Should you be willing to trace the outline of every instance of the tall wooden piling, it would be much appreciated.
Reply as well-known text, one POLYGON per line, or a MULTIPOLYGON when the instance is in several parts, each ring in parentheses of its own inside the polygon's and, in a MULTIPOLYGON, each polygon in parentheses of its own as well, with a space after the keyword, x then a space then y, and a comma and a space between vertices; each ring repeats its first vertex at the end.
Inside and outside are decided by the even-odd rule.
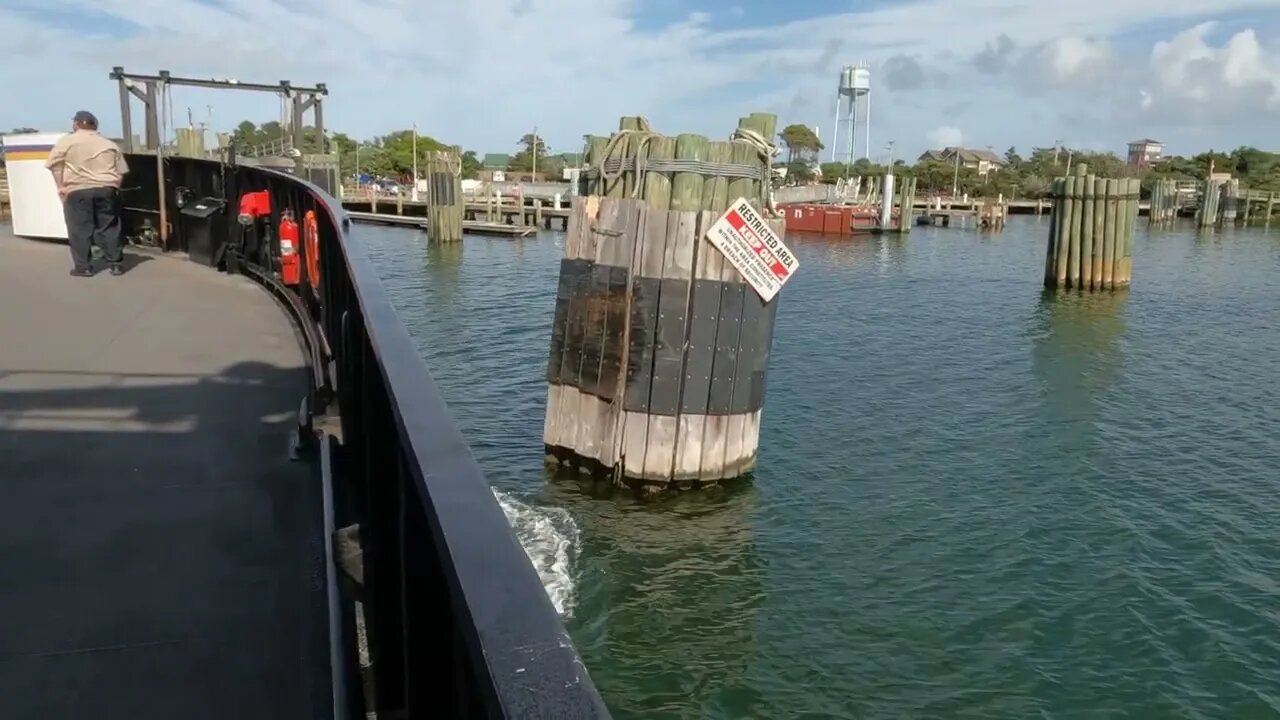
POLYGON ((427 202, 427 229, 430 240, 440 242, 455 242, 462 240, 462 226, 465 201, 461 188, 461 163, 459 154, 455 151, 430 151, 426 158, 427 202))
MULTIPOLYGON (((721 175, 706 177, 703 184, 703 191, 701 209, 722 212, 727 208, 730 200, 728 193, 729 183, 728 177, 721 175)), ((712 163, 727 164, 733 160, 733 144, 728 141, 714 141, 709 143, 707 154, 707 160, 712 163)))
POLYGON ((1214 226, 1219 222, 1222 188, 1221 182, 1210 179, 1203 182, 1199 209, 1197 215, 1199 227, 1204 228, 1214 226))
POLYGON ((1106 179, 1105 184, 1107 196, 1105 200, 1106 208, 1106 216, 1104 220, 1104 243, 1103 250, 1102 289, 1107 290, 1114 290, 1114 267, 1116 255, 1116 241, 1121 229, 1119 220, 1121 216, 1119 195, 1121 194, 1120 179, 1106 179))
MULTIPOLYGON (((588 141, 589 164, 585 186, 607 194, 574 199, 554 315, 548 373, 548 401, 544 438, 550 459, 609 476, 617 483, 652 489, 695 486, 737 477, 754 468, 765 377, 777 297, 767 304, 705 235, 733 200, 749 192, 757 196, 750 211, 781 235, 784 221, 764 216, 758 200, 765 196, 767 160, 753 141, 710 142, 703 136, 687 134, 671 139, 626 119, 608 147, 588 141), (630 153, 636 162, 609 162, 630 153)), ((772 132, 768 122, 748 117, 740 124, 767 138, 758 128, 772 132)))
POLYGON ((1115 265, 1113 284, 1116 288, 1129 286, 1131 280, 1133 240, 1137 220, 1140 190, 1140 180, 1132 178, 1121 180, 1123 215, 1123 232, 1117 237, 1117 255, 1115 265))
POLYGON ((1081 193, 1082 207, 1081 240, 1081 260, 1079 278, 1079 288, 1087 290, 1092 290, 1093 246, 1094 212, 1095 202, 1094 188, 1096 181, 1095 176, 1088 176, 1083 179, 1083 188, 1081 193))
POLYGON ((1073 176, 1057 178, 1053 185, 1053 206, 1045 256, 1044 279, 1046 287, 1095 291, 1127 287, 1130 281, 1132 262, 1132 238, 1136 221, 1140 183, 1135 179, 1105 179, 1086 174, 1088 169, 1080 165, 1073 176))
MULTIPOLYGON (((586 143, 584 154, 584 162, 587 167, 593 167, 599 164, 604 158, 605 152, 609 142, 609 138, 599 136, 589 135, 585 137, 586 143)), ((605 195, 603 187, 604 179, 599 175, 593 176, 581 175, 579 181, 583 186, 578 194, 601 196, 605 195)))
POLYGON ((913 177, 903 177, 898 192, 898 223, 897 230, 901 235, 910 233, 912 223, 917 179, 913 177))
MULTIPOLYGON (((1057 264, 1058 246, 1061 241, 1062 233, 1060 226, 1060 218, 1055 205, 1051 206, 1051 215, 1049 225, 1049 234, 1046 249, 1046 254, 1044 274, 1044 287, 1057 287, 1057 274, 1056 270, 1057 264)), ((1060 197, 1063 193, 1064 180, 1060 178, 1054 180, 1051 189, 1053 197, 1060 197)))
MULTIPOLYGON (((1069 207, 1070 219, 1070 234, 1068 240, 1068 247, 1069 253, 1067 287, 1079 288, 1080 269, 1081 231, 1083 215, 1083 207, 1082 196, 1084 177, 1078 172, 1076 177, 1070 178, 1069 189, 1071 194, 1069 207)), ((1081 164, 1076 167, 1083 169, 1085 165, 1081 164)))
POLYGON ((1089 290, 1099 290, 1103 289, 1104 274, 1103 273, 1107 200, 1107 180, 1103 178, 1093 178, 1093 225, 1091 255, 1092 259, 1089 290))
MULTIPOLYGON (((759 178, 741 177, 730 177, 728 184, 727 195, 730 200, 743 197, 754 203, 759 204, 759 194, 760 182, 759 178)), ((735 139, 732 143, 731 162, 736 165, 747 167, 757 168, 761 167, 758 150, 748 142, 741 139, 735 139)), ((749 129, 749 118, 744 118, 739 121, 739 128, 749 129)))

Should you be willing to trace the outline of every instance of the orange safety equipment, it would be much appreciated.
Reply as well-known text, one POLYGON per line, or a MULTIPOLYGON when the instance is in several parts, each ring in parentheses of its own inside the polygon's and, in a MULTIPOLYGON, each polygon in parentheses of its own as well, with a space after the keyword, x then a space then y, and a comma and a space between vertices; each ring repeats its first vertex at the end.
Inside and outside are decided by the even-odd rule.
POLYGON ((318 294, 320 287, 320 279, 319 236, 316 216, 314 210, 308 210, 304 216, 304 227, 305 255, 308 279, 313 290, 318 294))
POLYGON ((281 277, 283 284, 292 286, 300 283, 300 266, 298 252, 299 231, 291 211, 286 209, 282 211, 278 235, 279 239, 281 266, 281 277))

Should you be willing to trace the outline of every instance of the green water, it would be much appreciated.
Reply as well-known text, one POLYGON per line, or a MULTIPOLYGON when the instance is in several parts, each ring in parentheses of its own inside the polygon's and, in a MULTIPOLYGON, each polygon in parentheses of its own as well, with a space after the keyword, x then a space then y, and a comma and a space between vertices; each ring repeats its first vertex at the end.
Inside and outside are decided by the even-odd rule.
POLYGON ((544 475, 541 441, 548 332, 562 241, 558 233, 524 241, 471 238, 453 250, 430 247, 414 232, 365 228, 393 296, 568 625, 592 675, 616 717, 813 718, 837 717, 1280 718, 1280 231, 1238 230, 1198 235, 1188 228, 1149 234, 1140 223, 1130 293, 1045 296, 1040 288, 1046 221, 1016 217, 1001 235, 923 228, 904 240, 789 238, 803 266, 781 297, 756 477, 731 489, 644 503, 544 475))

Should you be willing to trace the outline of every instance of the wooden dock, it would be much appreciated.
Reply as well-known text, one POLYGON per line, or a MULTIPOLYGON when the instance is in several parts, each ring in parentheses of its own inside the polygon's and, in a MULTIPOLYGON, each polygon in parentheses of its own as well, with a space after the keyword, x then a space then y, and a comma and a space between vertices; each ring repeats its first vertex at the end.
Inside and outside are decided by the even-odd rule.
MULTIPOLYGON (((363 223, 415 228, 426 232, 429 223, 425 217, 420 217, 379 213, 347 211, 349 217, 354 221, 363 223)), ((525 237, 536 233, 536 227, 527 225, 523 226, 492 222, 469 220, 463 220, 463 229, 466 233, 515 237, 525 237)))
MULTIPOLYGON (((463 216, 466 221, 530 226, 565 230, 571 212, 567 204, 560 208, 537 199, 525 199, 522 204, 518 198, 503 196, 498 203, 493 197, 483 201, 469 200, 463 206, 463 216)), ((345 197, 341 202, 347 211, 372 214, 402 216, 413 218, 426 218, 429 204, 421 200, 415 201, 400 197, 371 197, 345 197)))

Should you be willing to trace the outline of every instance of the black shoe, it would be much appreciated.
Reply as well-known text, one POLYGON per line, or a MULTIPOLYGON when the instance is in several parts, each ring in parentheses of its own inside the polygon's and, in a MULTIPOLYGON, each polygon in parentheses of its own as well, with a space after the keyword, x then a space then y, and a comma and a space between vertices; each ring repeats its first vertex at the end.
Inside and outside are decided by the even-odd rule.
POLYGON ((123 266, 117 265, 112 265, 110 268, 110 274, 113 276, 120 276, 124 274, 123 266))
POLYGON ((77 269, 73 268, 70 272, 70 276, 77 277, 91 277, 93 274, 91 270, 85 269, 77 269))

